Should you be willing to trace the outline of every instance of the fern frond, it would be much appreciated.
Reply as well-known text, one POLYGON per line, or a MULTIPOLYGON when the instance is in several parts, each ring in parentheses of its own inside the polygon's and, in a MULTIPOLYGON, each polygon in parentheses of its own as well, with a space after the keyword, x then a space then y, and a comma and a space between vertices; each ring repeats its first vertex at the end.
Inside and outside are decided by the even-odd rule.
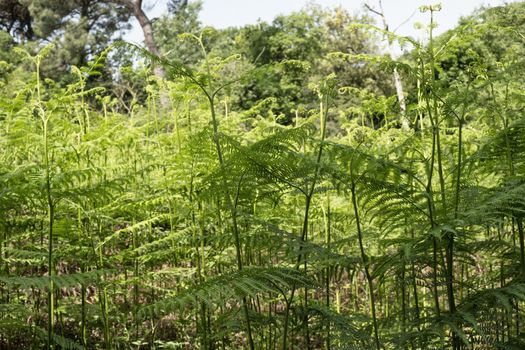
POLYGON ((98 282, 103 275, 112 273, 112 270, 95 270, 87 272, 59 275, 48 276, 28 277, 6 277, 0 276, 0 282, 8 286, 21 288, 25 289, 33 287, 44 289, 49 287, 50 281, 54 283, 57 288, 69 288, 84 284, 88 284, 98 282))
POLYGON ((178 309, 193 305, 200 303, 205 303, 211 305, 219 303, 224 303, 229 300, 236 300, 238 301, 247 296, 253 296, 259 293, 264 292, 282 293, 290 289, 294 286, 312 287, 312 282, 296 269, 276 267, 272 268, 258 267, 248 267, 243 270, 213 278, 201 284, 191 288, 172 297, 168 297, 151 305, 149 305, 141 309, 141 314, 145 316, 153 314, 157 315, 170 313, 178 309))

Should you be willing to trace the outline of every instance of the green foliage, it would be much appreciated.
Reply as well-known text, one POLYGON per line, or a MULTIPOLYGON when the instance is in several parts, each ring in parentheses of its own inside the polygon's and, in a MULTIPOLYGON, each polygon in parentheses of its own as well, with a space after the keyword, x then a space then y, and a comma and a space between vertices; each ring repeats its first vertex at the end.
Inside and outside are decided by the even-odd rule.
POLYGON ((244 297, 250 296, 252 297, 259 293, 270 292, 278 292, 284 294, 295 285, 312 287, 312 282, 302 274, 293 269, 279 268, 250 267, 241 271, 230 274, 226 274, 210 279, 203 284, 192 287, 188 290, 179 293, 173 297, 168 297, 147 307, 140 311, 145 314, 163 314, 170 313, 180 308, 191 306, 195 307, 202 303, 212 307, 231 301, 240 300, 244 297))
MULTIPOLYGON (((0 347, 87 349, 173 348, 202 349, 522 349, 525 290, 524 176, 525 157, 522 41, 519 3, 477 13, 468 23, 425 44, 372 28, 367 18, 355 18, 341 9, 325 10, 315 7, 259 25, 221 31, 200 28, 197 19, 199 4, 174 1, 175 13, 156 22, 161 55, 121 42, 94 56, 92 62, 71 68, 67 83, 59 84, 48 77, 45 67, 57 52, 50 45, 34 56, 3 35, 0 44, 0 124, 0 347), (409 83, 407 116, 412 127, 403 130, 389 78, 395 68, 409 83), (399 62, 380 54, 374 41, 382 35, 414 45, 413 53, 399 62), (96 82, 106 72, 110 50, 125 54, 114 87, 96 82), (151 78, 149 66, 163 67, 166 79, 151 78), (485 40, 490 33, 499 43, 485 40), (171 33, 189 31, 180 37, 171 33)), ((50 32, 73 5, 67 1, 43 18, 35 18, 35 33, 50 32)), ((20 17, 13 31, 28 30, 20 17)), ((439 8, 427 7, 430 16, 439 8)))

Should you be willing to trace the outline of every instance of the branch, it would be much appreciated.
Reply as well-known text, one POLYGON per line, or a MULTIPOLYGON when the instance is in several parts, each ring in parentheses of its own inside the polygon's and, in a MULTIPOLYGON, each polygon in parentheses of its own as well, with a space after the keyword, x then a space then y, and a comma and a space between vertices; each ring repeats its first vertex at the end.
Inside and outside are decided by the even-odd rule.
POLYGON ((411 20, 417 12, 419 10, 415 9, 409 17, 408 17, 392 31, 394 33, 401 27, 411 20))
POLYGON ((384 14, 381 12, 376 10, 366 3, 364 3, 364 7, 369 11, 379 16, 384 17, 384 14))

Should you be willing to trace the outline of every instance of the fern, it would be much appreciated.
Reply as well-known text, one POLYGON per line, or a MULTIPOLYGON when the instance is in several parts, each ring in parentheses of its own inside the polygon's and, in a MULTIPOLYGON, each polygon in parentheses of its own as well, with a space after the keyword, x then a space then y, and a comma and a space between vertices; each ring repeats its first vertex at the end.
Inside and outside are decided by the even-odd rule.
POLYGON ((141 311, 142 315, 161 314, 167 314, 181 308, 197 304, 203 302, 212 305, 215 303, 225 303, 230 300, 239 300, 247 296, 253 296, 259 293, 266 292, 283 293, 289 289, 295 284, 302 286, 310 286, 312 282, 294 269, 282 268, 247 267, 241 271, 225 275, 210 279, 205 283, 191 288, 183 292, 148 306, 144 307, 141 311))

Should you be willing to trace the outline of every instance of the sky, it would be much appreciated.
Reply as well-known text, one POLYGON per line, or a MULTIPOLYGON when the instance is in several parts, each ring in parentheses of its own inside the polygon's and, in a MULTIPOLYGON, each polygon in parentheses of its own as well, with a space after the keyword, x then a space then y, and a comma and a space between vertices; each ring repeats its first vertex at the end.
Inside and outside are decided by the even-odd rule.
MULTIPOLYGON (((423 5, 442 3, 442 11, 436 14, 435 19, 438 25, 434 33, 439 34, 454 27, 457 23, 460 17, 468 15, 481 6, 496 6, 511 1, 496 0, 383 0, 383 8, 391 30, 400 26, 395 33, 421 38, 422 32, 414 27, 415 22, 428 23, 428 13, 420 13, 418 8, 423 5)), ((225 28, 231 26, 239 27, 248 24, 253 24, 260 20, 271 22, 278 14, 287 14, 305 7, 312 0, 203 0, 203 7, 200 15, 200 19, 204 26, 211 26, 217 28, 225 28)), ((341 6, 351 13, 356 13, 360 11, 364 11, 363 0, 316 0, 312 2, 327 8, 341 6)), ((145 0, 147 13, 150 19, 161 16, 167 12, 167 0, 145 0)), ((132 30, 124 36, 124 40, 140 43, 144 40, 138 23, 134 21, 132 30)), ((377 8, 378 0, 368 0, 367 3, 377 8)))

